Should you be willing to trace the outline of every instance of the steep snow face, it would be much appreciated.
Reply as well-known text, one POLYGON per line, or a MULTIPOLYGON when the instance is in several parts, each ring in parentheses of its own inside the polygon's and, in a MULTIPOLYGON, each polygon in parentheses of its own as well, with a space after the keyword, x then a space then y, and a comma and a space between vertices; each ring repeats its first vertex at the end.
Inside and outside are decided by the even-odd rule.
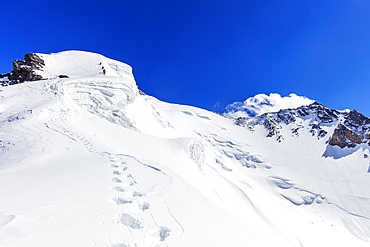
POLYGON ((253 117, 261 115, 268 112, 276 112, 282 109, 295 108, 313 103, 315 101, 302 96, 298 96, 292 92, 289 96, 283 97, 276 93, 271 93, 270 95, 260 94, 249 98, 243 102, 236 102, 227 106, 227 112, 225 115, 229 117, 253 117))
MULTIPOLYGON (((339 120, 346 124, 337 111, 331 115, 319 105, 309 108, 304 116, 287 111, 262 115, 249 126, 245 120, 245 128, 234 124, 234 120, 197 108, 166 103, 149 96, 139 95, 132 74, 125 65, 96 54, 72 51, 48 55, 41 54, 45 60, 44 77, 49 79, 0 88, 0 245, 8 247, 33 246, 122 246, 126 247, 169 246, 341 246, 369 246, 370 236, 369 147, 364 143, 354 148, 329 147, 336 157, 325 155, 328 140, 339 120), (268 132, 263 124, 269 118, 284 139, 280 142, 266 136, 268 132), (328 133, 319 138, 317 130, 313 136, 311 130, 314 123, 328 133), (99 63, 106 64, 107 75, 102 74, 99 63), (57 78, 65 74, 70 78, 57 78), (298 125, 302 126, 292 132, 298 125)), ((358 124, 364 120, 360 115, 354 114, 358 121, 351 121, 354 130, 365 130, 358 124)))

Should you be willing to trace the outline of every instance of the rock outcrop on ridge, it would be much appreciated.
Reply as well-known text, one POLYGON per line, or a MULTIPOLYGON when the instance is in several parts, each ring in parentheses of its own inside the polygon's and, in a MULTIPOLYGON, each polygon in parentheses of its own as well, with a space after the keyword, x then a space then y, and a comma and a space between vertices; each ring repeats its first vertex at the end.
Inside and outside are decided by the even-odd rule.
POLYGON ((25 82, 26 81, 34 81, 41 80, 42 76, 37 74, 34 70, 41 70, 45 64, 44 63, 43 59, 36 54, 34 53, 28 53, 24 55, 24 60, 14 60, 13 63, 13 70, 9 73, 1 75, 0 78, 4 78, 7 77, 8 79, 8 84, 11 85, 25 82))

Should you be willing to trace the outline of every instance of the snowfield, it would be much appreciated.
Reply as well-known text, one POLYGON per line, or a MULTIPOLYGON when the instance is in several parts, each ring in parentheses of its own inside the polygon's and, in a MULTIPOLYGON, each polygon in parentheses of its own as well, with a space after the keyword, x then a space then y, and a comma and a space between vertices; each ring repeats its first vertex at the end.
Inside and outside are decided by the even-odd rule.
MULTIPOLYGON (((284 137, 282 143, 267 137, 263 126, 258 126, 252 131, 234 124, 233 120, 199 108, 162 102, 150 96, 139 94, 130 66, 97 54, 78 51, 67 51, 54 54, 37 54, 45 60, 45 67, 37 73, 48 79, 0 88, 0 246, 14 247, 81 246, 137 247, 142 246, 181 246, 185 247, 224 246, 242 247, 247 246, 370 246, 370 200, 369 145, 363 144, 351 149, 327 146, 328 137, 319 138, 308 133, 310 119, 303 120, 298 135, 291 135, 291 126, 285 125, 280 131, 284 137), (102 72, 102 66, 106 69, 106 76, 102 72), (70 78, 58 78, 65 74, 70 78)), ((335 127, 327 125, 326 131, 331 134, 335 127)))

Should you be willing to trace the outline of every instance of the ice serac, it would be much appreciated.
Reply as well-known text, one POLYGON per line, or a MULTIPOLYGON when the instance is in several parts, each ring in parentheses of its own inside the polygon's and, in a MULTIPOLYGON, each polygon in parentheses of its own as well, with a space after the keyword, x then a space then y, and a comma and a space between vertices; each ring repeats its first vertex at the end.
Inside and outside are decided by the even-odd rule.
POLYGON ((137 129, 124 112, 125 108, 134 102, 138 94, 138 89, 132 72, 132 68, 128 65, 103 56, 99 54, 77 51, 67 51, 53 54, 38 54, 45 62, 46 66, 38 73, 45 78, 56 78, 64 76, 63 85, 68 97, 72 99, 79 105, 90 112, 108 120, 111 122, 118 124, 130 129, 137 129))
POLYGON ((256 117, 229 118, 195 107, 166 103, 139 92, 130 66, 98 54, 78 51, 68 51, 51 54, 36 54, 44 64, 33 71, 44 79, 0 88, 0 247, 45 246, 159 247, 216 246, 306 247, 321 246, 368 246, 370 241, 370 172, 369 119, 357 112, 331 110, 316 102, 297 101, 298 105, 291 105, 292 95, 287 102, 276 96, 258 96, 259 102, 272 104, 259 109, 256 117), (271 105, 279 106, 277 110, 272 110, 271 105))

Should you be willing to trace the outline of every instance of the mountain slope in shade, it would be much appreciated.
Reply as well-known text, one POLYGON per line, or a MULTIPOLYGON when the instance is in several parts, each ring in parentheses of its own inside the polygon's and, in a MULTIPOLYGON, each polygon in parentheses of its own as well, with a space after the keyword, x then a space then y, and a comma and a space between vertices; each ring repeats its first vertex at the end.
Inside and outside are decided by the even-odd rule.
POLYGON ((235 246, 368 246, 370 238, 369 152, 367 118, 354 112, 341 112, 328 109, 317 103, 279 112, 263 114, 255 118, 231 119, 194 107, 164 103, 150 96, 140 94, 129 66, 97 54, 75 51, 53 54, 36 54, 44 60, 45 66, 34 71, 45 79, 1 88, 0 97, 0 246, 235 246), (335 142, 357 144, 342 146, 335 142), (340 140, 344 135, 349 141, 340 140), (348 133, 347 129, 361 137, 348 133), (101 72, 104 65, 106 76, 101 72))

